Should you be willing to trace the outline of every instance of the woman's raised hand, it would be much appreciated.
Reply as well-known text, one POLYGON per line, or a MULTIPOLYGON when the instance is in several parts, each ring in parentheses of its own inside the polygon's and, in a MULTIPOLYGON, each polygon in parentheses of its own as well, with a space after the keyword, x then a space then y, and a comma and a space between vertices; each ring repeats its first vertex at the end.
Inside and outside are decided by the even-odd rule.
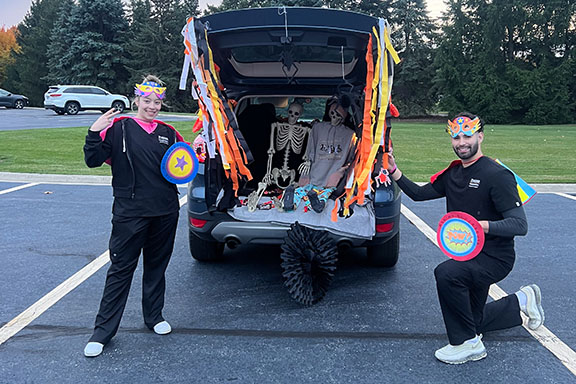
POLYGON ((99 132, 108 127, 112 122, 114 117, 120 113, 121 112, 114 108, 112 108, 103 114, 94 122, 90 128, 91 131, 99 132))

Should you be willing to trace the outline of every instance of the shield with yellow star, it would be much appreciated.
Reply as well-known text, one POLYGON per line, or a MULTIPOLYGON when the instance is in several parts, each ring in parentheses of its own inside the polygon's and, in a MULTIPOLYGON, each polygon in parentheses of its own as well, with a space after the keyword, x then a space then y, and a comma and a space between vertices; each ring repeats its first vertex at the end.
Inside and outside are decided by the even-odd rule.
POLYGON ((194 179, 198 171, 198 159, 192 147, 186 143, 182 142, 177 142, 166 151, 161 163, 161 171, 163 176, 170 182, 176 184, 182 184, 187 183, 194 179))

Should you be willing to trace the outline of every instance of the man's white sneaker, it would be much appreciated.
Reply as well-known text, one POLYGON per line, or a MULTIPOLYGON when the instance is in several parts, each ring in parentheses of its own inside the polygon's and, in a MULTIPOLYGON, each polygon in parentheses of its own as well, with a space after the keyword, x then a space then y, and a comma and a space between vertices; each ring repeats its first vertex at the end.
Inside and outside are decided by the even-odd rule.
POLYGON ((534 330, 538 328, 544 323, 545 317, 543 309, 541 305, 541 291, 539 287, 535 284, 531 284, 527 286, 521 287, 520 291, 524 293, 527 298, 526 309, 523 311, 529 319, 527 325, 529 329, 534 330))
POLYGON ((485 358, 487 355, 486 350, 481 339, 481 336, 477 336, 477 341, 473 342, 467 341, 462 344, 455 346, 449 344, 435 352, 435 357, 442 362, 449 364, 461 364, 470 361, 476 361, 485 358))
POLYGON ((84 355, 87 357, 94 357, 98 356, 102 353, 104 345, 102 343, 94 342, 88 342, 84 350, 84 355))
POLYGON ((165 335, 171 333, 172 330, 170 325, 167 321, 163 321, 155 325, 153 329, 156 334, 161 335, 165 335))

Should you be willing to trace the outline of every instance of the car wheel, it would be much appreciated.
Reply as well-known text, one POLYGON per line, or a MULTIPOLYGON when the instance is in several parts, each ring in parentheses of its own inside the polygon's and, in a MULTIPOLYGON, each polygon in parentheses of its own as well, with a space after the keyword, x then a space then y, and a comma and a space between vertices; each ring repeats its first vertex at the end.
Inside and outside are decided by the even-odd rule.
POLYGON ((119 101, 116 101, 112 103, 112 107, 121 113, 124 111, 125 107, 124 103, 119 101))
POLYGON ((19 109, 23 109, 25 104, 23 100, 16 100, 14 104, 14 108, 19 109))
POLYGON ((376 246, 368 246, 367 249, 368 263, 373 266, 380 267, 390 268, 395 266, 398 260, 399 254, 399 232, 396 235, 389 239, 386 243, 376 246))
POLYGON ((80 108, 80 105, 76 102, 68 102, 65 106, 65 112, 70 115, 75 115, 79 112, 80 108))
POLYGON ((199 261, 207 262, 220 260, 222 258, 224 249, 224 243, 208 241, 201 239, 192 232, 189 232, 189 241, 190 251, 193 258, 199 261))
POLYGON ((66 112, 64 110, 58 109, 59 110, 55 110, 55 113, 59 115, 64 115, 66 112))

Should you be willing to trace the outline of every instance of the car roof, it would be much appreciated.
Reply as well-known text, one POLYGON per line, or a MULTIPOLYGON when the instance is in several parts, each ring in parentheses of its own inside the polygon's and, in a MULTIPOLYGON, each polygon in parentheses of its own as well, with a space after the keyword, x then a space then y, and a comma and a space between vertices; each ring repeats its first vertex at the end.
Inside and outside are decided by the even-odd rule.
POLYGON ((366 77, 366 68, 365 59, 367 42, 373 27, 378 25, 379 19, 374 17, 354 12, 322 8, 298 7, 272 7, 229 11, 206 16, 199 19, 207 27, 208 41, 213 53, 214 61, 220 69, 220 80, 231 97, 236 98, 244 94, 269 94, 288 93, 304 95, 319 95, 332 94, 337 86, 345 82, 351 85, 362 88, 366 77))
POLYGON ((90 85, 51 85, 50 88, 63 87, 69 87, 86 88, 101 88, 101 87, 90 85))

